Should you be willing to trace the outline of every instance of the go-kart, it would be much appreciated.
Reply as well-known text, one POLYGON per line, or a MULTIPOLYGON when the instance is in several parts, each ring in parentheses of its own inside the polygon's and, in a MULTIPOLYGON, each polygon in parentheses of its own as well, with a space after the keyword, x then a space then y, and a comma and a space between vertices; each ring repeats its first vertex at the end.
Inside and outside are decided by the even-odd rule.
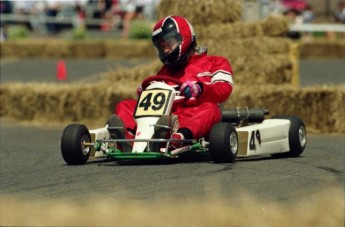
POLYGON ((178 128, 178 117, 171 114, 173 105, 179 105, 189 101, 177 91, 183 83, 177 79, 166 76, 150 76, 142 84, 142 91, 138 98, 137 105, 134 113, 134 117, 137 124, 137 128, 134 139, 117 139, 111 137, 110 130, 120 130, 107 124, 100 128, 89 130, 84 124, 70 124, 63 131, 61 142, 61 153, 66 163, 70 165, 79 165, 84 164, 91 158, 106 160, 130 160, 153 159, 177 159, 191 154, 196 155, 207 154, 215 163, 232 162, 238 158, 251 157, 261 155, 270 155, 274 157, 297 157, 303 152, 306 146, 306 129, 302 120, 296 116, 275 116, 270 119, 265 119, 265 115, 269 114, 269 110, 261 109, 238 108, 222 110, 222 120, 218 123, 214 124, 208 134, 201 138, 177 140, 170 137, 178 128), (159 124, 162 117, 169 118, 169 124, 159 124), (130 144, 130 149, 124 149, 126 145, 130 144), (177 142, 181 146, 175 146, 177 142))

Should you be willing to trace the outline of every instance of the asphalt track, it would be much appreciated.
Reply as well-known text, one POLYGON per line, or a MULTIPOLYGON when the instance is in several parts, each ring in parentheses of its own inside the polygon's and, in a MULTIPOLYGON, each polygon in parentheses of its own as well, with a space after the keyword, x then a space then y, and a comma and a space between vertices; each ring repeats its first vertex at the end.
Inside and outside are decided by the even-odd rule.
MULTIPOLYGON (((299 158, 274 159, 269 156, 238 160, 234 163, 226 164, 216 164, 208 159, 199 159, 180 162, 145 162, 141 163, 133 162, 93 162, 80 166, 69 166, 65 164, 60 153, 60 139, 64 125, 47 127, 31 125, 26 125, 1 119, 0 130, 0 195, 35 199, 66 199, 74 201, 84 201, 93 196, 100 195, 123 200, 129 199, 143 201, 150 201, 160 198, 180 199, 187 198, 203 198, 215 195, 225 202, 229 202, 243 194, 248 194, 263 200, 292 204, 308 196, 327 190, 332 187, 344 188, 345 164, 345 135, 312 135, 308 137, 307 148, 299 158)), ((12 60, 1 60, 1 82, 18 81, 26 82, 33 81, 40 81, 57 82, 55 76, 55 60, 42 60, 35 59, 26 61, 12 60)), ((97 78, 98 73, 123 65, 130 67, 146 60, 141 60, 130 62, 119 62, 91 60, 83 61, 71 59, 67 61, 70 82, 77 82, 81 80, 97 78)), ((335 75, 331 77, 322 77, 321 64, 317 61, 302 62, 301 70, 307 70, 301 78, 302 85, 315 84, 335 84, 344 83, 343 74, 329 73, 340 69, 344 71, 344 64, 340 61, 323 62, 323 67, 329 70, 328 75, 335 75), (304 63, 308 68, 302 68, 304 63), (314 80, 318 76, 318 81, 314 80)))
POLYGON ((263 199, 287 202, 298 200, 308 195, 322 191, 333 185, 344 185, 344 153, 345 141, 343 135, 313 135, 308 138, 308 144, 304 153, 298 158, 274 159, 268 156, 249 159, 244 159, 228 164, 216 164, 206 158, 179 162, 107 162, 103 163, 95 162, 80 166, 67 166, 61 157, 60 150, 61 127, 44 128, 40 127, 18 125, 12 122, 1 122, 1 136, 0 171, 1 175, 0 194, 4 195, 27 196, 31 198, 66 198, 81 200, 100 193, 114 198, 148 200, 161 197, 176 198, 203 197, 211 194, 217 194, 226 200, 245 192, 252 194, 259 198, 263 199))

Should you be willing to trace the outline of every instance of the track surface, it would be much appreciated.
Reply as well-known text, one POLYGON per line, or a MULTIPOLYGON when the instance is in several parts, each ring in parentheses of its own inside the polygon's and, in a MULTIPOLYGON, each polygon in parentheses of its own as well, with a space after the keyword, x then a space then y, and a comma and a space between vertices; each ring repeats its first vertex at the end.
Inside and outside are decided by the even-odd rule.
MULTIPOLYGON (((31 126, 25 126, 2 120, 0 126, 0 195, 23 196, 33 198, 66 198, 74 200, 84 200, 93 195, 100 194, 122 199, 129 199, 150 200, 156 198, 179 198, 202 197, 210 195, 217 195, 226 201, 247 192, 262 199, 283 202, 292 202, 335 185, 343 187, 344 183, 345 164, 344 153, 345 142, 344 135, 315 135, 309 136, 306 150, 300 158, 273 159, 268 156, 247 160, 240 160, 232 164, 215 164, 208 160, 200 160, 180 163, 170 162, 133 163, 123 162, 92 163, 82 166, 66 166, 60 154, 60 138, 64 126, 46 128, 31 126)), ((18 81, 24 82, 39 81, 56 82, 55 73, 56 60, 44 60, 34 59, 25 61, 13 60, 1 60, 1 82, 18 81)), ((335 84, 344 83, 343 75, 336 72, 344 72, 344 64, 340 61, 323 62, 315 61, 306 61, 301 63, 301 85, 320 84, 335 84), (328 75, 334 75, 326 78, 318 66, 328 69, 328 75)), ((121 66, 130 67, 140 62, 119 62, 92 60, 66 60, 68 71, 68 83, 93 78, 96 74, 121 66)))
POLYGON ((320 192, 330 186, 344 184, 344 149, 345 145, 344 136, 310 136, 306 150, 300 158, 273 159, 269 156, 247 160, 240 160, 231 164, 215 164, 209 160, 198 160, 180 163, 174 162, 147 162, 143 163, 123 162, 90 163, 82 166, 67 166, 62 159, 59 148, 62 128, 51 128, 47 129, 14 125, 7 122, 1 122, 1 138, 0 169, 1 175, 0 194, 4 195, 29 196, 33 198, 66 198, 82 200, 97 193, 110 196, 113 198, 150 200, 156 198, 178 198, 201 197, 211 195, 221 196, 224 200, 231 199, 244 192, 248 192, 262 199, 291 202, 313 193, 320 192))

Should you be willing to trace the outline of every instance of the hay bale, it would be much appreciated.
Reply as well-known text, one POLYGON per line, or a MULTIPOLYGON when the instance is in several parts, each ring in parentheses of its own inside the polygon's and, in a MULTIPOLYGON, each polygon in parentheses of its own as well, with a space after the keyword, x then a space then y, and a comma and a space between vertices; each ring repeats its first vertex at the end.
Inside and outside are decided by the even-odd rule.
POLYGON ((238 106, 243 108, 248 106, 250 108, 265 108, 270 110, 270 114, 271 116, 283 114, 296 115, 302 118, 306 125, 308 130, 312 132, 325 133, 345 133, 345 122, 341 120, 345 113, 345 109, 343 103, 345 103, 345 86, 326 86, 308 87, 301 89, 297 89, 290 85, 278 86, 268 85, 266 86, 240 86, 236 87, 231 97, 225 104, 225 108, 233 108, 238 106))
POLYGON ((18 40, 16 41, 6 41, 5 43, 1 43, 0 48, 1 46, 1 58, 5 57, 14 58, 26 58, 35 57, 37 53, 41 53, 43 52, 45 47, 42 43, 31 40, 18 40))
POLYGON ((130 58, 151 57, 155 57, 156 53, 154 49, 150 40, 121 40, 120 42, 110 41, 105 41, 104 44, 105 52, 105 56, 108 58, 112 58, 117 59, 122 58, 130 58))
POLYGON ((301 42, 300 47, 300 58, 304 59, 313 58, 323 58, 321 59, 330 58, 334 58, 338 59, 345 58, 345 40, 338 40, 334 41, 324 40, 320 40, 316 41, 316 40, 312 42, 301 42))
POLYGON ((294 67, 293 64, 297 64, 297 62, 293 62, 288 54, 291 47, 291 43, 289 40, 282 38, 259 37, 255 38, 248 38, 227 40, 220 42, 216 42, 212 40, 206 43, 212 46, 209 50, 209 55, 221 55, 227 58, 231 63, 234 73, 234 79, 236 84, 277 84, 292 83, 293 77, 293 71, 294 67))
POLYGON ((256 39, 261 36, 274 37, 284 37, 288 30, 288 25, 286 19, 276 16, 278 17, 270 17, 260 21, 254 22, 246 22, 224 23, 213 23, 206 26, 197 24, 194 28, 197 38, 197 40, 205 41, 214 40, 218 42, 222 42, 222 40, 245 38, 249 38, 256 39))
POLYGON ((287 57, 291 48, 291 41, 287 39, 283 38, 259 37, 255 38, 228 39, 214 40, 209 40, 205 42, 205 46, 207 46, 209 54, 214 55, 220 55, 224 56, 228 58, 245 57, 251 58, 254 60, 263 54, 269 54, 267 55, 278 54, 285 54, 287 57))
POLYGON ((265 36, 279 37, 286 36, 286 35, 289 30, 289 23, 286 17, 281 15, 279 16, 272 16, 268 17, 258 23, 262 24, 261 25, 265 36))
MULTIPOLYGON (((47 120, 52 121, 77 122, 101 120, 106 120, 118 102, 124 99, 136 97, 136 92, 131 83, 127 83, 125 87, 121 82, 116 83, 102 82, 95 84, 71 85, 60 85, 35 83, 23 84, 3 84, 0 88, 0 99, 2 106, 0 113, 0 117, 9 117, 21 120, 47 120)), ((270 110, 271 115, 282 114, 291 114, 300 116, 304 121, 309 131, 327 133, 345 133, 345 122, 342 120, 345 113, 345 107, 341 104, 345 103, 345 86, 327 87, 309 87, 301 89, 297 89, 291 85, 277 86, 272 85, 258 86, 252 85, 250 86, 235 86, 234 92, 230 98, 225 104, 225 108, 243 107, 258 108, 266 108, 270 110)))
POLYGON ((82 58, 104 57, 105 55, 105 51, 104 42, 100 41, 94 41, 88 40, 90 41, 85 41, 75 42, 73 46, 71 47, 72 55, 73 57, 82 58))
POLYGON ((232 61, 232 65, 234 72, 234 80, 236 84, 241 85, 249 85, 253 84, 257 85, 280 84, 278 85, 287 84, 291 84, 292 80, 292 64, 288 56, 282 55, 258 55, 258 59, 252 59, 244 57, 238 58, 232 61))
POLYGON ((169 15, 178 15, 186 17, 193 25, 202 25, 206 26, 210 24, 217 23, 232 23, 241 20, 242 14, 242 6, 240 1, 236 0, 224 0, 220 1, 208 0, 187 0, 189 1, 181 0, 161 0, 158 6, 158 13, 159 19, 169 15))
POLYGON ((85 119, 106 119, 113 110, 117 102, 125 98, 133 98, 136 94, 135 89, 134 91, 114 89, 107 84, 103 83, 96 84, 68 85, 63 85, 57 86, 54 84, 31 83, 27 84, 12 83, 1 85, 0 94, 0 99, 4 107, 0 112, 0 117, 8 117, 16 119, 29 121, 38 120, 65 121, 81 121, 85 119))
POLYGON ((245 38, 249 37, 254 38, 254 37, 263 36, 263 32, 262 28, 259 23, 250 23, 236 22, 234 23, 214 23, 207 26, 199 25, 194 26, 194 30, 196 35, 197 41, 200 45, 204 42, 224 42, 224 40, 229 41, 227 40, 245 38))
MULTIPOLYGON (((133 87, 135 88, 142 83, 143 80, 147 77, 152 75, 156 75, 159 69, 161 68, 162 64, 160 60, 156 59, 152 63, 145 65, 141 65, 133 67, 135 68, 129 69, 125 68, 119 69, 115 71, 106 73, 103 74, 105 81, 106 82, 112 84, 127 84, 135 86, 133 87)), ((125 90, 126 89, 127 89, 131 86, 126 86, 125 90)))
POLYGON ((73 57, 72 47, 74 44, 74 42, 73 41, 69 41, 53 40, 47 42, 44 49, 42 53, 36 53, 36 56, 34 57, 43 58, 62 58, 73 57))

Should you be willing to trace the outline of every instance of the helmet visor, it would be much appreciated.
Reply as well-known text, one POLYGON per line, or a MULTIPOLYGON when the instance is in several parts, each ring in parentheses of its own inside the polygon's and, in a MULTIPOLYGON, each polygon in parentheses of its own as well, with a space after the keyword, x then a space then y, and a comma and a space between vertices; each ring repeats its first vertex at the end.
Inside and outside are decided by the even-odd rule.
POLYGON ((174 50, 178 48, 178 47, 182 42, 182 38, 180 34, 173 31, 172 31, 162 36, 154 37, 153 42, 158 51, 159 55, 160 58, 163 59, 165 58, 172 53, 173 53, 174 50))

